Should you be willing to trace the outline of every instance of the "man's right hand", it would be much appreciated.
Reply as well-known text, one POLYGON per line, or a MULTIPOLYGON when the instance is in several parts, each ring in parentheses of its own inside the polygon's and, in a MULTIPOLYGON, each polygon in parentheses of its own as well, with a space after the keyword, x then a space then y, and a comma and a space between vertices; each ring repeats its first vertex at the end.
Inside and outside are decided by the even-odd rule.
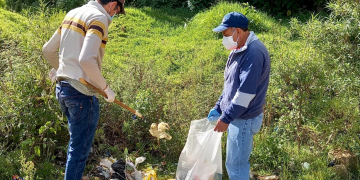
POLYGON ((111 90, 109 85, 107 85, 107 86, 104 90, 105 94, 106 92, 107 98, 103 98, 108 102, 114 102, 115 98, 115 94, 113 90, 111 90))
POLYGON ((214 121, 218 120, 221 114, 220 115, 216 109, 211 109, 208 115, 207 119, 210 121, 214 121))

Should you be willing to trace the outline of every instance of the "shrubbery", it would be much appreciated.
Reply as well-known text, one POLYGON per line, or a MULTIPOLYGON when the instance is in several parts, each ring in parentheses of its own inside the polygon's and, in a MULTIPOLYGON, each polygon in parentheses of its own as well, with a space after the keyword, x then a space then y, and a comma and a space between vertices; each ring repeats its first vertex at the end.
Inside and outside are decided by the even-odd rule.
MULTIPOLYGON (((321 11, 325 7, 329 0, 289 0, 285 1, 281 0, 275 0, 271 1, 263 0, 251 0, 247 1, 241 0, 188 0, 184 1, 174 0, 127 0, 126 3, 126 7, 132 6, 133 7, 141 7, 164 8, 186 8, 192 11, 197 12, 207 9, 221 2, 225 1, 229 2, 248 3, 253 6, 262 11, 267 12, 273 15, 282 16, 289 16, 301 12, 305 10, 314 11, 321 11)), ((8 5, 8 8, 19 12, 23 9, 30 7, 36 7, 43 3, 49 7, 58 8, 67 11, 85 4, 88 0, 21 0, 5 0, 8 5)), ((1 0, 0 2, 0 8, 1 6, 1 0)))
POLYGON ((4 0, 0 0, 0 8, 5 8, 6 6, 6 2, 4 0))
POLYGON ((288 16, 294 13, 298 13, 305 10, 316 11, 321 11, 325 7, 329 0, 289 0, 285 1, 281 0, 275 0, 271 1, 265 0, 250 0, 246 1, 242 0, 188 0, 184 1, 172 0, 130 0, 126 2, 135 7, 140 7, 147 6, 157 8, 172 8, 185 7, 196 11, 203 10, 212 6, 220 2, 227 2, 248 3, 256 8, 274 15, 283 15, 288 16))
MULTIPOLYGON (((0 169, 0 179, 7 179, 10 177, 8 173, 19 174, 20 167, 27 169, 26 161, 23 165, 17 160, 12 158, 13 156, 20 156, 20 152, 24 154, 24 159, 28 160, 30 164, 34 162, 41 166, 42 162, 50 161, 55 159, 57 153, 66 149, 67 133, 66 121, 59 112, 57 104, 54 104, 54 96, 49 95, 53 93, 53 87, 47 79, 47 73, 49 68, 48 64, 42 57, 41 49, 46 40, 58 26, 65 14, 59 13, 51 14, 46 11, 33 13, 24 11, 26 17, 0 9, 0 17, 1 21, 0 34, 2 40, 0 41, 1 81, 0 90, 1 94, 0 103, 0 146, 4 151, 0 152, 1 157, 5 156, 7 161, 12 161, 5 166, 11 166, 15 168, 0 169), (16 152, 18 155, 13 155, 12 151, 16 152)), ((34 171, 29 169, 25 171, 34 171)))

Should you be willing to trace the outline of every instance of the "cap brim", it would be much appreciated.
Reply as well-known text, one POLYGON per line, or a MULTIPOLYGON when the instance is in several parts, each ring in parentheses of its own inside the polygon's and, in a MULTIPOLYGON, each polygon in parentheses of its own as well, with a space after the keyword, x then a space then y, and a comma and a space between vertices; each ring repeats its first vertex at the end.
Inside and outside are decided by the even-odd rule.
POLYGON ((214 32, 221 32, 229 28, 230 27, 223 26, 221 25, 213 29, 214 32))

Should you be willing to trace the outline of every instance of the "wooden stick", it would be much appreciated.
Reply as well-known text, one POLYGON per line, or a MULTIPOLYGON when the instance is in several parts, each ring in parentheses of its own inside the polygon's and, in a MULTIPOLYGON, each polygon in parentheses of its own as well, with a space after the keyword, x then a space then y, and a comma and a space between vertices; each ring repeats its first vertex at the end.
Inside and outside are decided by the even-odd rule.
MULTIPOLYGON (((107 98, 107 97, 106 93, 93 85, 88 82, 84 79, 83 78, 79 78, 79 81, 83 84, 93 89, 100 94, 106 98, 107 98)), ((114 102, 124 108, 131 112, 137 116, 141 118, 143 118, 143 116, 138 112, 127 106, 121 102, 119 100, 115 99, 114 102)))

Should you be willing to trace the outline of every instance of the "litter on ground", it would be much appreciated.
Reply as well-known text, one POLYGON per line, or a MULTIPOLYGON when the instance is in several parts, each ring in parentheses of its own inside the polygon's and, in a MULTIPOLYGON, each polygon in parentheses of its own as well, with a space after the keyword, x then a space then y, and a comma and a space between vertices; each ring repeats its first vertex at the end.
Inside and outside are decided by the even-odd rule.
POLYGON ((166 132, 165 131, 170 129, 170 126, 166 123, 162 122, 158 124, 156 123, 152 123, 149 131, 150 132, 152 136, 159 138, 157 139, 162 139, 164 138, 168 140, 170 140, 173 138, 166 132))
POLYGON ((97 166, 95 172, 95 176, 103 177, 103 178, 111 180, 158 180, 156 176, 156 174, 155 170, 151 168, 147 168, 143 170, 138 170, 137 167, 140 163, 144 162, 147 159, 144 157, 140 157, 136 158, 135 163, 135 164, 130 160, 129 159, 125 161, 121 159, 120 160, 116 160, 115 158, 110 157, 108 158, 104 158, 100 160, 100 166, 97 166))

